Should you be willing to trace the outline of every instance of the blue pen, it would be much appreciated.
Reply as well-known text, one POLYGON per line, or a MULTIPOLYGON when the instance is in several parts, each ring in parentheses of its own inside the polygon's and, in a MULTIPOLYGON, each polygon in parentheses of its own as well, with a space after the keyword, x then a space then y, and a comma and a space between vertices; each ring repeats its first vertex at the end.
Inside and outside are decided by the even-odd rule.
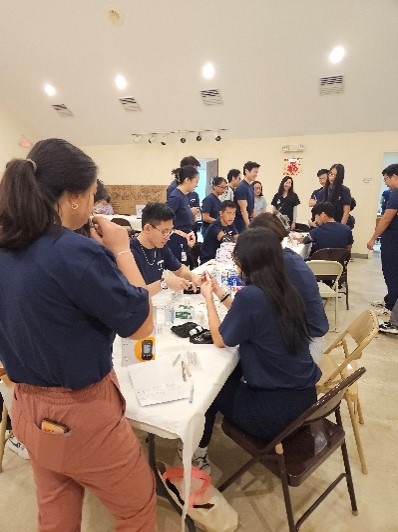
POLYGON ((192 383, 192 385, 189 399, 189 403, 191 404, 193 403, 194 391, 194 383, 192 383))

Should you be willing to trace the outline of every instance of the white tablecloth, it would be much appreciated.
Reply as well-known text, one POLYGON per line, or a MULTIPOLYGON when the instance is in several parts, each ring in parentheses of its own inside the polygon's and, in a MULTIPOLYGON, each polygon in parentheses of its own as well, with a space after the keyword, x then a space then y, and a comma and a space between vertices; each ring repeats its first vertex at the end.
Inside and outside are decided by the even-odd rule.
POLYGON ((130 224, 133 230, 137 231, 141 231, 142 227, 141 222, 141 218, 138 219, 136 215, 123 215, 116 214, 112 215, 101 215, 110 220, 114 218, 122 218, 129 221, 130 224))

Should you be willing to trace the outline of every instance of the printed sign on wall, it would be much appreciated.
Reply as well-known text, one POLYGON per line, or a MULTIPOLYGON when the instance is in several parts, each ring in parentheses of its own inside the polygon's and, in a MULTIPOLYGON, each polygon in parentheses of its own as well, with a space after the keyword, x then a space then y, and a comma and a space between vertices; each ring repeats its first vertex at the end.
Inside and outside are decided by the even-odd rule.
POLYGON ((304 158, 300 157, 302 158, 285 158, 284 161, 284 166, 283 175, 288 176, 294 177, 295 176, 301 175, 301 171, 302 159, 304 158))

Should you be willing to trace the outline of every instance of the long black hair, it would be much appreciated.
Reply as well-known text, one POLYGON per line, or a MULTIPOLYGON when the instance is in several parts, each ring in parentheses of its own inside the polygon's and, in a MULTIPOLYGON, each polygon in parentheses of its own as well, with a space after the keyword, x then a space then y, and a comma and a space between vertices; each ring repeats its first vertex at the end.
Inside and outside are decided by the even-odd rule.
POLYGON ((97 172, 97 167, 90 157, 78 148, 64 140, 58 139, 48 139, 37 142, 30 151, 26 160, 20 159, 14 159, 7 164, 0 186, 0 249, 12 250, 24 248, 49 229, 60 230, 61 222, 57 206, 59 199, 64 192, 71 192, 78 193, 86 191, 95 181, 97 172))
POLYGON ((278 190, 278 195, 282 196, 284 192, 284 185, 287 180, 291 180, 292 184, 291 188, 288 191, 287 195, 293 194, 294 192, 294 185, 293 178, 290 176, 284 176, 281 181, 278 190))
POLYGON ((343 165, 338 163, 332 165, 329 171, 330 172, 332 169, 336 169, 337 173, 335 179, 333 183, 332 188, 333 189, 331 195, 329 192, 329 188, 331 184, 329 180, 329 173, 328 174, 326 182, 324 188, 324 202, 330 202, 333 204, 337 201, 341 194, 341 190, 343 185, 345 173, 345 169, 343 165))
POLYGON ((304 344, 310 340, 305 310, 301 297, 295 288, 286 276, 282 248, 279 239, 273 231, 260 227, 247 229, 239 236, 234 251, 234 259, 241 270, 246 284, 256 285, 269 297, 279 319, 284 340, 292 352, 296 352, 304 344))

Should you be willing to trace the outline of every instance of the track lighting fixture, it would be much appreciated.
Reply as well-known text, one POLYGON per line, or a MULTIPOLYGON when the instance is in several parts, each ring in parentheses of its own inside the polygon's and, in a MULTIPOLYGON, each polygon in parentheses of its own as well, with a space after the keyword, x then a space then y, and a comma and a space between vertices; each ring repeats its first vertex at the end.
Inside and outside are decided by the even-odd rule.
POLYGON ((151 144, 155 142, 156 138, 154 134, 152 134, 148 139, 148 143, 150 143, 151 144))
POLYGON ((133 142, 136 143, 140 142, 141 138, 141 135, 137 134, 133 134, 132 137, 133 135, 133 142))
POLYGON ((199 132, 196 137, 196 141, 200 142, 202 140, 202 136, 201 136, 200 132, 199 132))
POLYGON ((219 142, 220 140, 221 142, 221 137, 222 136, 218 135, 215 137, 215 141, 219 142))
POLYGON ((185 137, 181 137, 180 140, 181 143, 185 143, 186 142, 186 138, 185 137))

